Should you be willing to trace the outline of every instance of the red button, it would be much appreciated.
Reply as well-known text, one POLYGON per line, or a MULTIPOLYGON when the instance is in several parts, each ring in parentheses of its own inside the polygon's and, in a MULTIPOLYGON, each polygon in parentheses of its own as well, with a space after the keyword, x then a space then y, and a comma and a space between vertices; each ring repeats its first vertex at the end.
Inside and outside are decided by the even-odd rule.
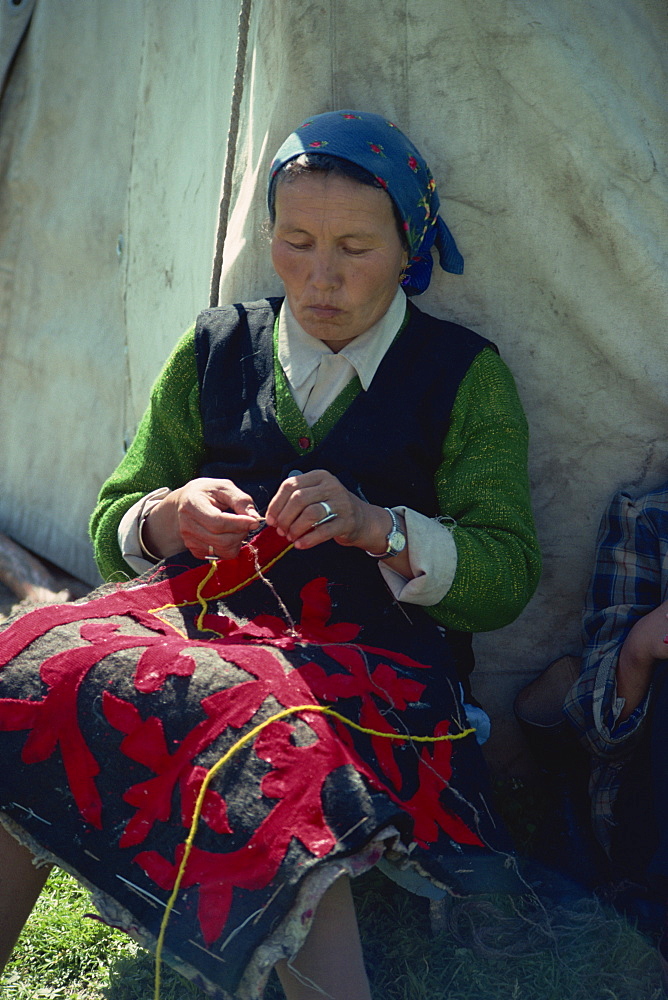
POLYGON ((311 443, 309 438, 305 437, 301 437, 298 442, 299 446, 304 450, 309 448, 311 443))

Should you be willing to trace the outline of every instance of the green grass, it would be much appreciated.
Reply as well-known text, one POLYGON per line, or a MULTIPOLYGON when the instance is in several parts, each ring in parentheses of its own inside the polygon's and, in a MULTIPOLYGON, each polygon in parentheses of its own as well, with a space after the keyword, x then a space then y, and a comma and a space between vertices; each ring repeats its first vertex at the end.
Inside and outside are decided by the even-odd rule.
POLYGON ((371 873, 365 899, 360 900, 361 921, 369 940, 366 953, 373 958, 374 996, 393 1000, 501 1000, 656 1000, 660 995, 657 961, 649 942, 617 915, 605 910, 593 900, 585 900, 568 909, 544 909, 528 901, 505 896, 455 901, 448 912, 446 930, 429 939, 426 913, 420 901, 378 882, 378 875, 371 873), (382 958, 383 954, 392 956, 389 966, 382 958))
MULTIPOLYGON (((125 935, 88 916, 93 910, 88 894, 73 878, 61 871, 54 870, 20 938, 0 985, 1 1000, 136 1000, 153 998, 154 963, 152 957, 125 935)), ((204 999, 204 995, 168 968, 163 968, 162 1000, 204 999)))
MULTIPOLYGON (((431 938, 426 903, 398 889, 380 874, 373 871, 354 883, 368 966, 376 1000, 576 1000, 660 1000, 658 965, 650 942, 621 917, 592 900, 584 900, 569 909, 544 910, 520 899, 494 898, 455 902, 449 911, 447 929, 431 938)), ((154 965, 152 957, 135 946, 126 936, 84 916, 91 910, 87 895, 70 876, 54 871, 20 940, 0 988, 2 1000, 152 1000, 154 965)), ((204 1000, 204 994, 164 967, 161 1000, 204 1000)), ((270 983, 265 1000, 278 1000, 282 995, 276 981, 270 983)))

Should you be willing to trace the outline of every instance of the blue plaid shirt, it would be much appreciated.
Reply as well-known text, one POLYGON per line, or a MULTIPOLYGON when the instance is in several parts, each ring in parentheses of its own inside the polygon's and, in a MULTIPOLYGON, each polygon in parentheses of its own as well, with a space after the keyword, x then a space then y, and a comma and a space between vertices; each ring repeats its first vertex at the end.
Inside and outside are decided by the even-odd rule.
POLYGON ((617 723, 625 701, 617 696, 616 669, 620 650, 633 625, 668 598, 668 488, 667 484, 635 500, 626 492, 617 493, 601 521, 596 562, 583 616, 584 644, 581 674, 566 698, 564 710, 571 723, 579 730, 581 740, 592 755, 591 791, 593 820, 597 839, 609 850, 614 804, 624 767, 641 735, 651 695, 651 688, 644 700, 624 723, 617 723))

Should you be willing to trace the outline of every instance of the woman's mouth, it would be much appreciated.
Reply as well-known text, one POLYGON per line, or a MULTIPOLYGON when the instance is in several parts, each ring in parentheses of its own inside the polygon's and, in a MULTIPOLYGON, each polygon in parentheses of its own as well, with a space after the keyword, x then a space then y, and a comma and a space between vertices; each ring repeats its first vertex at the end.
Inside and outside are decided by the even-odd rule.
POLYGON ((336 307, 326 303, 317 303, 306 307, 311 314, 323 319, 332 318, 340 314, 342 310, 336 307))

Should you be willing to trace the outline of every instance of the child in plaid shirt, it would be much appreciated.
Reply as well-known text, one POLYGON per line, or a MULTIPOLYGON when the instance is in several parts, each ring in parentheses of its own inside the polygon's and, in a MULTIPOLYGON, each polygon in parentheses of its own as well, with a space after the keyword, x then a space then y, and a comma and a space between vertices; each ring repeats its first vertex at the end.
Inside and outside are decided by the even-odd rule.
POLYGON ((583 617, 585 645, 581 673, 566 699, 565 711, 592 756, 591 792, 594 827, 597 838, 611 858, 617 876, 645 884, 662 902, 668 901, 668 725, 668 686, 665 682, 668 657, 668 482, 637 499, 622 491, 615 495, 600 524, 596 562, 583 617))

